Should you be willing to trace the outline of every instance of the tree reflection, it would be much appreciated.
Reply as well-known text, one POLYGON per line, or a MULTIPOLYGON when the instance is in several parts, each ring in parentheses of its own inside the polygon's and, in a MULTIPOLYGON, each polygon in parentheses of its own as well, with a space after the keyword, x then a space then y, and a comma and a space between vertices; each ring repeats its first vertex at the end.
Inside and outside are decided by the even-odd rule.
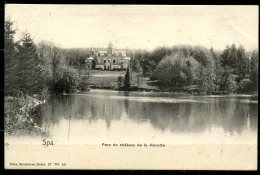
MULTIPOLYGON (((46 104, 41 107, 41 122, 39 122, 46 132, 47 132, 57 123, 62 119, 70 120, 85 120, 91 123, 100 120, 104 120, 108 129, 113 125, 113 121, 120 121, 121 117, 126 115, 127 118, 137 123, 147 122, 151 124, 152 127, 163 131, 168 130, 172 132, 177 132, 181 133, 190 132, 202 132, 206 130, 210 130, 214 127, 222 128, 226 132, 233 134, 234 132, 241 133, 244 129, 257 130, 258 103, 245 103, 239 98, 227 97, 219 98, 195 97, 200 100, 196 101, 157 102, 141 101, 142 97, 136 98, 131 98, 133 94, 129 93, 126 94, 122 92, 109 94, 103 93, 95 95, 54 95, 46 104)), ((152 98, 158 98, 151 94, 152 98)), ((191 99, 189 97, 184 98, 191 99)))

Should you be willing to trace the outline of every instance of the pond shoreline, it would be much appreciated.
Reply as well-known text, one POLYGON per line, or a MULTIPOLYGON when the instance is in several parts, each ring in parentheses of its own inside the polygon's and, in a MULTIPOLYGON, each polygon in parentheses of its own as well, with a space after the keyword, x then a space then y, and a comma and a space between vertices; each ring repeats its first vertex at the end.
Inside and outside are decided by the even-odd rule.
MULTIPOLYGON (((29 138, 37 139, 42 144, 42 138, 50 139, 54 141, 55 145, 64 144, 100 143, 100 141, 107 143, 117 140, 121 143, 138 143, 145 139, 149 143, 186 144, 216 144, 220 143, 233 144, 239 144, 244 143, 253 144, 255 143, 257 124, 257 97, 230 97, 226 96, 220 97, 200 96, 172 96, 168 94, 132 92, 128 93, 108 90, 94 90, 84 93, 61 95, 63 94, 53 94, 47 102, 40 107, 40 112, 36 121, 43 130, 47 133, 44 135, 31 135, 31 133, 21 135, 17 137, 25 141, 29 138), (152 140, 154 135, 157 140, 152 140), (142 134, 142 131, 149 131, 142 134), (139 134, 138 138, 134 137, 139 134)), ((13 134, 9 138, 16 138, 13 134)))
MULTIPOLYGON (((147 93, 151 92, 168 94, 179 95, 183 95, 200 96, 258 96, 258 93, 244 94, 233 93, 231 94, 199 94, 184 92, 169 91, 159 90, 154 90, 142 88, 139 88, 135 90, 121 90, 113 88, 98 88, 94 87, 96 88, 89 88, 89 90, 87 91, 96 90, 108 91, 123 92, 142 92, 147 93)), ((84 91, 79 91, 82 92, 86 92, 84 91)))
MULTIPOLYGON (((22 132, 30 133, 31 132, 33 133, 42 132, 42 129, 36 124, 35 120, 38 114, 37 110, 50 99, 46 98, 41 100, 35 97, 30 96, 26 96, 18 98, 17 97, 5 96, 5 133, 9 135, 16 135, 22 132)), ((81 93, 85 93, 93 91, 94 92, 104 91, 105 92, 120 92, 144 94, 148 94, 152 93, 165 95, 168 97, 180 96, 197 97, 195 96, 202 97, 258 97, 258 94, 240 94, 218 95, 205 95, 195 94, 183 93, 164 91, 140 90, 140 89, 133 91, 128 91, 113 89, 109 89, 99 88, 97 89, 90 89, 87 91, 77 91, 70 93, 54 93, 48 94, 51 96, 55 94, 64 95, 75 95, 81 93)))

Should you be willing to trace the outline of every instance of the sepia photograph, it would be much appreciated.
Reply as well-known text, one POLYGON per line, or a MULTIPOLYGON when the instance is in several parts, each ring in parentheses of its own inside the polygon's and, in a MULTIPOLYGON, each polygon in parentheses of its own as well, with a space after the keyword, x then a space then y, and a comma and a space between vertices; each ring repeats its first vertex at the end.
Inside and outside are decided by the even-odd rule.
POLYGON ((258 73, 259 57, 258 53, 259 7, 255 5, 97 5, 48 4, 5 4, 4 43, 4 162, 5 169, 24 169, 123 170, 257 170, 258 100, 258 73))

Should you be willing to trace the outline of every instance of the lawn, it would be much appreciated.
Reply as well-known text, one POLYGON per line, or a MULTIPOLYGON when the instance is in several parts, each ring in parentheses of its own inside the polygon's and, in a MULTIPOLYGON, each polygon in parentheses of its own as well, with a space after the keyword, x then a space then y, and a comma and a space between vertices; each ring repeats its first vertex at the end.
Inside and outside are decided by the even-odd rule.
POLYGON ((90 85, 93 87, 98 88, 113 89, 117 89, 118 87, 118 77, 120 77, 124 78, 125 72, 126 71, 107 71, 95 70, 91 70, 89 80, 90 85))
MULTIPOLYGON (((124 79, 125 73, 125 71, 110 71, 96 70, 92 70, 90 71, 89 82, 90 86, 94 88, 109 89, 118 89, 118 78, 121 77, 124 79)), ((139 88, 146 90, 150 90, 155 91, 159 90, 158 86, 156 85, 156 81, 153 81, 148 78, 149 77, 144 77, 142 83, 141 83, 139 88)), ((135 74, 133 74, 131 84, 135 86, 136 82, 135 74)))

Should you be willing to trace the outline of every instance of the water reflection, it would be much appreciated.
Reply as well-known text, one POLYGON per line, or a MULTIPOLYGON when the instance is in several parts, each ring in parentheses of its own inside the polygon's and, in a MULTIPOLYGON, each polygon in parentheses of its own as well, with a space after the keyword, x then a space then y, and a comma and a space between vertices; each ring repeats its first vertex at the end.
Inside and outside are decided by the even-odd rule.
POLYGON ((60 130, 64 134, 58 137, 68 137, 68 139, 72 139, 78 135, 84 138, 89 137, 89 134, 93 132, 93 137, 108 137, 109 133, 113 133, 116 136, 124 136, 126 140, 131 137, 137 137, 135 131, 140 129, 138 136, 146 135, 152 137, 158 133, 168 134, 168 139, 176 139, 170 134, 174 134, 174 137, 179 134, 194 134, 207 133, 205 137, 212 137, 211 132, 216 128, 223 130, 223 134, 219 137, 225 137, 225 134, 234 135, 242 135, 244 131, 254 133, 250 139, 256 140, 257 124, 258 108, 257 97, 240 96, 218 97, 180 96, 155 93, 141 93, 98 91, 92 91, 85 94, 65 95, 57 95, 52 97, 47 104, 43 105, 41 111, 41 118, 38 123, 44 129, 48 136, 55 136, 60 130), (77 133, 70 137, 71 132, 77 133), (128 128, 129 132, 125 133, 128 128), (103 126, 102 122, 106 123, 103 126))

